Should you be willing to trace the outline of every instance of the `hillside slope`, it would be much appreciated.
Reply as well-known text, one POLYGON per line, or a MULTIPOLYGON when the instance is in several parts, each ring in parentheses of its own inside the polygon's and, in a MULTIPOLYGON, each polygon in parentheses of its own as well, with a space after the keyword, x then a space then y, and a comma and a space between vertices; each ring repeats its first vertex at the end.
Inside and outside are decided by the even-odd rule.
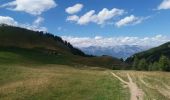
POLYGON ((38 48, 42 50, 44 49, 62 53, 68 53, 68 54, 72 53, 76 55, 80 55, 85 56, 85 54, 81 51, 75 48, 73 48, 71 44, 67 42, 62 40, 60 37, 52 35, 53 34, 41 32, 37 32, 21 28, 17 27, 7 26, 8 25, 3 25, 1 26, 0 27, 0 46, 11 47, 16 47, 33 49, 38 48))
POLYGON ((119 69, 123 67, 124 67, 124 63, 123 63, 118 59, 106 56, 98 57, 90 56, 85 54, 80 50, 76 48, 75 48, 69 43, 65 41, 64 41, 59 37, 48 33, 38 32, 33 31, 17 27, 2 25, 0 27, 0 62, 3 63, 10 63, 12 62, 20 64, 21 63, 27 64, 27 63, 56 64, 74 65, 77 66, 96 66, 105 67, 113 69, 119 69))
POLYGON ((138 53, 128 58, 127 58, 126 62, 128 63, 132 63, 135 57, 137 57, 139 59, 144 59, 142 58, 146 59, 147 62, 151 62, 152 63, 159 60, 162 55, 166 56, 166 57, 170 58, 170 42, 166 43, 157 47, 153 48, 143 52, 138 53))

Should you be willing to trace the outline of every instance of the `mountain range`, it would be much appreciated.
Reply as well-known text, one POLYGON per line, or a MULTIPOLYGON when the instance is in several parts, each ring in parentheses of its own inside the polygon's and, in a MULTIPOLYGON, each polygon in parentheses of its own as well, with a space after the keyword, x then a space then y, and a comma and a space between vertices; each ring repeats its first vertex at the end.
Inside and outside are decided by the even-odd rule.
POLYGON ((92 55, 100 56, 104 55, 108 55, 114 57, 121 58, 125 59, 133 55, 133 54, 141 52, 150 49, 148 48, 152 48, 151 47, 134 45, 116 45, 118 46, 114 46, 104 47, 98 46, 82 47, 78 49, 80 49, 87 54, 92 55))

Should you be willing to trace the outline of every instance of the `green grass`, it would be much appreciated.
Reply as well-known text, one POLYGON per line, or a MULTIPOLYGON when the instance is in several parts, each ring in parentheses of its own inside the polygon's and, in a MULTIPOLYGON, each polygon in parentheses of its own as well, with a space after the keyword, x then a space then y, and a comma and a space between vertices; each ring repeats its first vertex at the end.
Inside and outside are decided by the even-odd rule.
POLYGON ((123 69, 126 67, 124 63, 123 63, 119 60, 115 58, 109 57, 84 57, 71 54, 58 52, 53 53, 48 50, 42 51, 42 50, 38 48, 30 49, 21 48, 13 47, 1 47, 0 45, 0 64, 7 64, 32 65, 36 65, 53 64, 66 65, 73 66, 77 66, 81 67, 86 66, 92 66, 108 68, 113 69, 123 69))
POLYGON ((144 91, 144 100, 153 100, 151 99, 160 100, 170 100, 166 92, 167 90, 169 94, 170 89, 166 87, 170 86, 170 73, 162 72, 153 72, 131 71, 115 71, 99 68, 94 67, 84 68, 76 68, 64 65, 55 65, 57 64, 43 65, 13 65, 15 64, 9 65, 0 65, 0 100, 114 100, 130 100, 130 95, 128 87, 126 87, 116 78, 111 75, 110 72, 113 72, 124 79, 126 81, 128 81, 127 77, 127 73, 129 73, 134 81, 138 86, 138 87, 144 91), (146 84, 142 83, 140 79, 144 80, 146 84))
POLYGON ((37 64, 35 65, 40 64, 63 64, 63 65, 67 64, 68 65, 72 63, 68 60, 66 59, 70 59, 70 55, 59 54, 51 55, 53 54, 44 53, 41 51, 35 49, 31 49, 17 48, 12 47, 6 48, 0 47, 0 64, 20 64, 18 65, 25 64, 37 64))
POLYGON ((118 80, 114 79, 108 72, 107 70, 95 70, 87 68, 83 69, 78 69, 66 66, 56 65, 49 65, 38 67, 30 66, 32 67, 18 66, 12 65, 10 66, 0 66, 0 99, 3 100, 57 100, 108 100, 112 100, 113 98, 116 100, 125 100, 128 96, 128 94, 127 89, 124 89, 118 80))

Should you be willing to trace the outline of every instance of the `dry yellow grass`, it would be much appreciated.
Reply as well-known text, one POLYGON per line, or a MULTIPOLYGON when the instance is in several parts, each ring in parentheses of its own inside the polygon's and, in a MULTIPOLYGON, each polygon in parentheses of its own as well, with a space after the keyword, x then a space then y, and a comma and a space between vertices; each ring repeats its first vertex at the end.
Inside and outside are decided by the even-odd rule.
POLYGON ((115 71, 115 73, 124 79, 127 80, 126 73, 130 74, 133 80, 144 92, 144 100, 169 100, 170 98, 170 73, 166 72, 150 72, 134 71, 115 71))

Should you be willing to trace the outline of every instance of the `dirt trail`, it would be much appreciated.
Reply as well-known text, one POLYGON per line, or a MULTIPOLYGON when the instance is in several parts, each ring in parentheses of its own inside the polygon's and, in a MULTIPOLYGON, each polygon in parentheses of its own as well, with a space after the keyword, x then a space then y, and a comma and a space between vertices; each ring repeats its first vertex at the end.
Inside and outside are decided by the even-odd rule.
POLYGON ((136 84, 137 83, 134 83, 132 79, 128 73, 127 75, 129 82, 124 81, 124 80, 115 74, 116 73, 111 72, 112 75, 118 79, 123 83, 127 85, 128 85, 130 92, 131 96, 131 100, 143 100, 143 96, 144 92, 140 89, 138 87, 136 84))

